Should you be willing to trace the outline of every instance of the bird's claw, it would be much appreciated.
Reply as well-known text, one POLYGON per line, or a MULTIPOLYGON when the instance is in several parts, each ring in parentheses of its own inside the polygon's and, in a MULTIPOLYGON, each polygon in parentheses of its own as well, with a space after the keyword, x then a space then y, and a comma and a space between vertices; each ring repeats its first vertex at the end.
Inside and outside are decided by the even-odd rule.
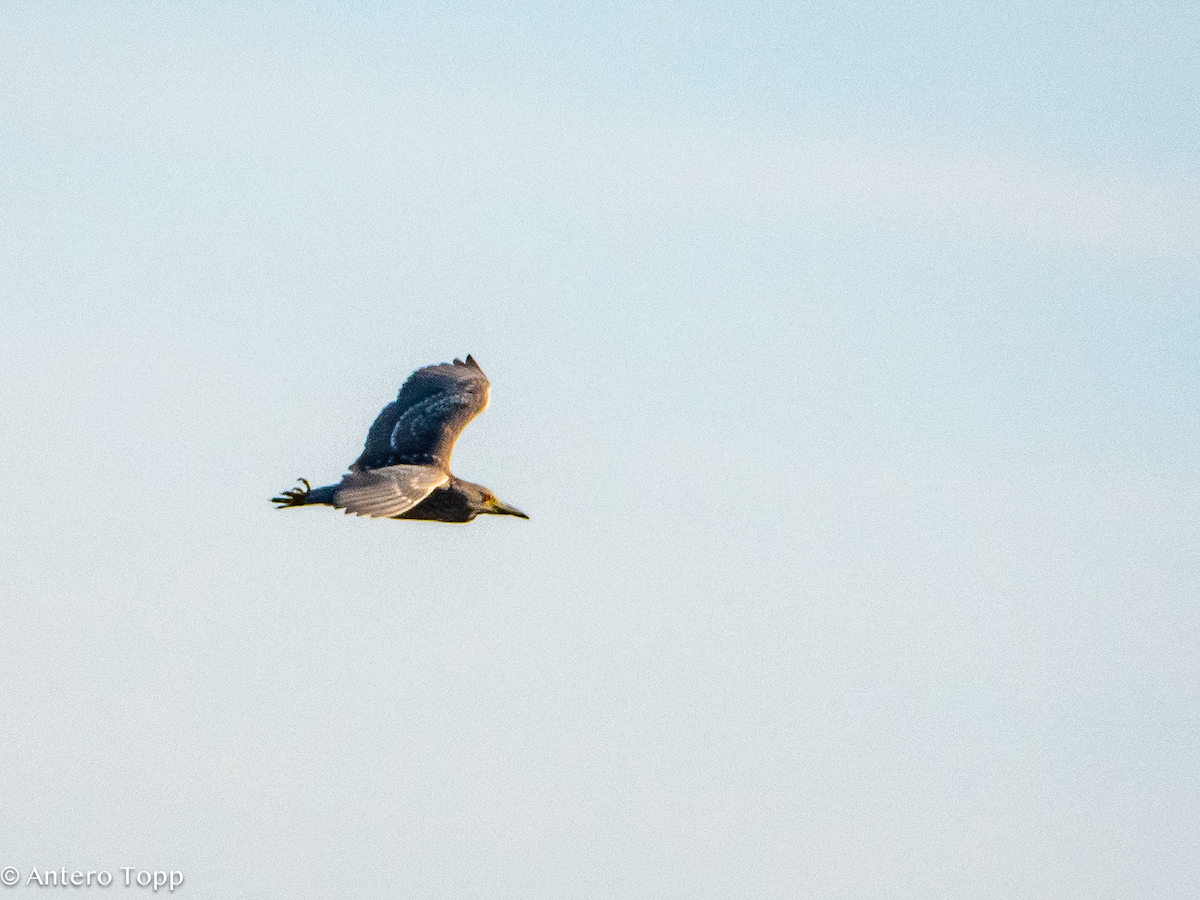
POLYGON ((298 487, 286 490, 278 497, 272 498, 272 502, 279 504, 278 508, 284 508, 297 505, 304 505, 305 500, 311 491, 311 484, 307 479, 299 478, 298 481, 303 484, 303 488, 298 487))

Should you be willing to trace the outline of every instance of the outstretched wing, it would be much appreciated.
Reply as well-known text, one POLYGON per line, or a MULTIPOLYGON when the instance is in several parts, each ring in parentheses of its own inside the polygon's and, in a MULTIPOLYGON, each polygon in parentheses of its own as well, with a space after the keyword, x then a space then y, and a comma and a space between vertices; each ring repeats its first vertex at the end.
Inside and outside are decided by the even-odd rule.
POLYGON ((355 472, 399 465, 432 466, 448 471, 454 443, 466 425, 487 406, 490 387, 488 380, 472 356, 468 355, 465 362, 455 359, 453 363, 430 366, 417 370, 404 383, 396 400, 384 408, 370 428, 362 455, 350 468, 355 472))
POLYGON ((353 471, 345 476, 333 492, 333 506, 361 516, 391 518, 410 510, 441 485, 450 480, 448 474, 432 467, 419 465, 396 465, 371 470, 353 471))

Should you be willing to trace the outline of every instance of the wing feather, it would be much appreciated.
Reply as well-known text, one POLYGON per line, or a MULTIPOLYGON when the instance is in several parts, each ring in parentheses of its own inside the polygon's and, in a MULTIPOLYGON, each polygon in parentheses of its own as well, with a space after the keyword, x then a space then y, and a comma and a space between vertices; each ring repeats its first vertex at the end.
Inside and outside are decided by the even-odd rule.
POLYGON ((334 491, 333 506, 361 516, 392 518, 413 508, 437 488, 449 480, 449 474, 429 466, 411 465, 396 465, 376 469, 353 471, 345 476, 334 491))

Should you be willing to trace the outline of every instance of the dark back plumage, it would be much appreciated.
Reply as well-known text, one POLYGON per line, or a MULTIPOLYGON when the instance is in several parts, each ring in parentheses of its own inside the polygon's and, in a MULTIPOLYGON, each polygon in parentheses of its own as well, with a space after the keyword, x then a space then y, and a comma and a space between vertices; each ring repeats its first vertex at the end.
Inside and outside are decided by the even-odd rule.
POLYGON ((468 355, 465 362, 455 358, 454 363, 429 366, 415 371, 402 385, 396 400, 386 406, 379 414, 369 430, 362 454, 350 468, 354 472, 399 465, 433 466, 448 473, 454 444, 466 425, 487 407, 490 389, 488 380, 472 356, 468 355))

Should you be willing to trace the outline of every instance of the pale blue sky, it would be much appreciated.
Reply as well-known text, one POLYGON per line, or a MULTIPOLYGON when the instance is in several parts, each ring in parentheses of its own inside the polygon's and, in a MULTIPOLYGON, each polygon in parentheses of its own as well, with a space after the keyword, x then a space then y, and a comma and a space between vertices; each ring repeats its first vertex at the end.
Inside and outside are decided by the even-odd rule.
POLYGON ((1193 898, 1200 890, 1200 611, 1200 174, 1200 15, 1193 4, 672 4, 401 7, 201 4, 6 4, 0 7, 0 456, 9 472, 0 532, 0 865, 29 869, 182 869, 191 897, 700 898, 1193 898), (370 421, 413 368, 471 352, 493 380, 492 407, 464 433, 454 468, 533 516, 453 526, 349 519, 327 509, 273 511, 266 500, 300 475, 325 484, 357 456, 370 421))

